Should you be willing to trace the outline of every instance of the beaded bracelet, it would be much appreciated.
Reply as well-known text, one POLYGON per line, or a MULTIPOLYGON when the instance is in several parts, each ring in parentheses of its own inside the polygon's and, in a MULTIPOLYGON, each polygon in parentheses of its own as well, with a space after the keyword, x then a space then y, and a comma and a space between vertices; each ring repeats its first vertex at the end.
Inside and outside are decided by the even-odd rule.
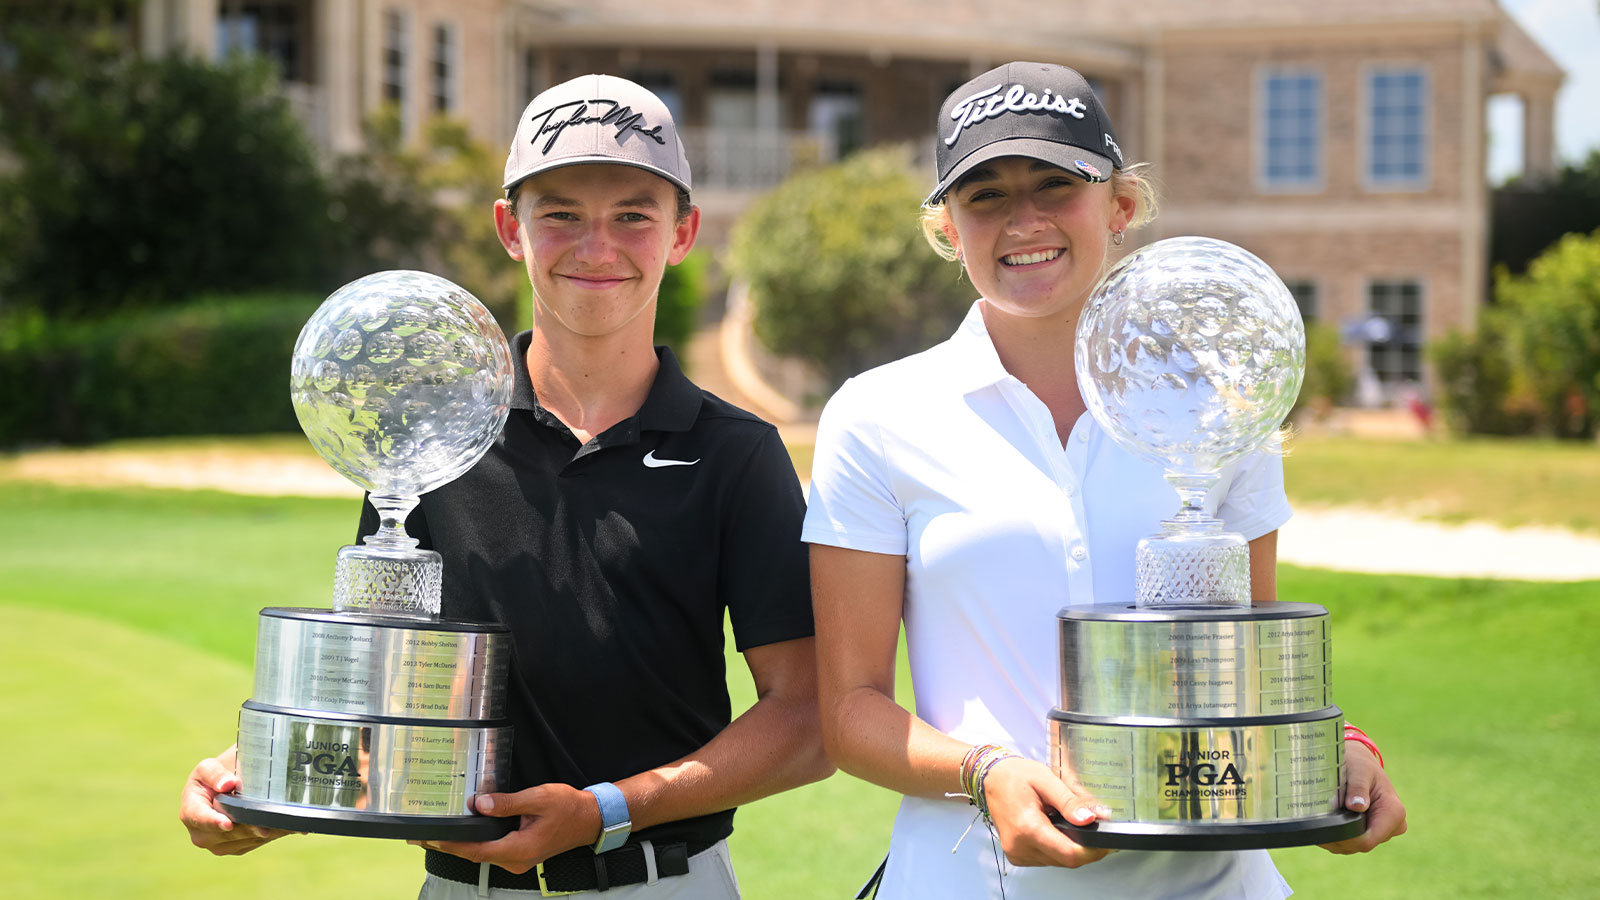
POLYGON ((1380 768, 1385 768, 1383 756, 1374 741, 1360 728, 1350 723, 1344 723, 1344 739, 1362 744, 1370 750, 1380 763, 1380 768))

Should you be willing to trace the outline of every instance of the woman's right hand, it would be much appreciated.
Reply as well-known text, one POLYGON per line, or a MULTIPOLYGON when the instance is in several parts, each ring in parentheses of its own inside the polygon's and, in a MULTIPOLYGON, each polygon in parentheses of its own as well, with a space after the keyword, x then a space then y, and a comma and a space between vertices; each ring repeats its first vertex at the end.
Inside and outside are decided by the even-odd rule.
POLYGON ((1005 856, 1015 866, 1057 866, 1075 869, 1102 859, 1112 851, 1108 849, 1085 847, 1073 841, 1049 820, 1047 810, 1054 809, 1074 825, 1087 825, 1110 812, 1081 787, 1075 790, 1038 762, 1018 757, 997 762, 984 779, 983 790, 1005 856))

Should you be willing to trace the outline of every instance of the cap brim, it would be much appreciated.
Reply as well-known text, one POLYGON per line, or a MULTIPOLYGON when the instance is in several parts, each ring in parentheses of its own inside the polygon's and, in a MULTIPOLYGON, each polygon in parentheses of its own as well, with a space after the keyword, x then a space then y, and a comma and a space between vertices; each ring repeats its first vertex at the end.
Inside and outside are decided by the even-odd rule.
POLYGON ((659 167, 640 162, 601 155, 594 156, 566 157, 548 164, 536 167, 502 186, 509 197, 515 187, 529 178, 547 171, 578 165, 599 164, 629 166, 656 174, 683 191, 690 192, 691 188, 688 184, 659 167))
POLYGON ((1090 182, 1106 182, 1116 167, 1109 158, 1074 145, 1035 138, 1012 138, 989 143, 979 148, 952 167, 924 202, 924 206, 932 206, 942 201, 949 190, 970 171, 980 165, 998 158, 1014 156, 1038 159, 1057 166, 1090 182), (1098 178, 1076 165, 1080 161, 1091 166, 1103 174, 1098 178))

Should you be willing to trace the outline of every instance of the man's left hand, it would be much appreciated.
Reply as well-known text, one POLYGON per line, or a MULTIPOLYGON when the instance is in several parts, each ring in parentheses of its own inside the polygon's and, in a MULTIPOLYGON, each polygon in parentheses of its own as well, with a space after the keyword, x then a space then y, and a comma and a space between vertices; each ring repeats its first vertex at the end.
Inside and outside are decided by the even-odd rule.
POLYGON ((478 813, 500 817, 520 816, 521 820, 517 830, 497 840, 484 842, 414 841, 409 843, 457 856, 475 863, 489 862, 513 873, 522 874, 554 855, 577 847, 591 845, 599 839, 602 821, 597 800, 591 793, 564 784, 550 783, 517 792, 478 795, 475 802, 478 813))

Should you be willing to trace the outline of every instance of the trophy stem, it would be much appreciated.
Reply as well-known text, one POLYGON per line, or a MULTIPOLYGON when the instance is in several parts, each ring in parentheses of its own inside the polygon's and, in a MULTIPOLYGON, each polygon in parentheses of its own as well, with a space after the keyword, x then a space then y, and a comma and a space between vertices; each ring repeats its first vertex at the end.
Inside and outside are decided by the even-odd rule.
POLYGON ((1204 510, 1204 499, 1220 477, 1219 472, 1191 473, 1168 470, 1163 478, 1176 490, 1181 502, 1181 507, 1173 521, 1181 526, 1192 526, 1184 530, 1196 531, 1205 530, 1214 523, 1220 527, 1220 521, 1206 514, 1204 510))
POLYGON ((1136 548, 1136 606, 1143 607, 1182 606, 1250 606, 1248 544, 1240 534, 1224 531, 1222 521, 1204 512, 1204 498, 1219 478, 1218 472, 1192 473, 1169 470, 1164 476, 1177 492, 1183 504, 1174 518, 1162 521, 1162 533, 1141 539, 1136 548))
POLYGON ((380 530, 364 539, 362 544, 342 547, 338 554, 333 604, 334 611, 437 618, 442 608, 442 557, 435 551, 419 549, 419 542, 404 531, 405 518, 420 500, 414 496, 372 494, 370 500, 380 516, 380 530))
POLYGON ((407 496, 370 494, 369 501, 380 515, 380 530, 363 538, 363 544, 381 551, 403 551, 416 548, 419 542, 405 532, 405 522, 409 514, 419 502, 419 497, 407 496))

